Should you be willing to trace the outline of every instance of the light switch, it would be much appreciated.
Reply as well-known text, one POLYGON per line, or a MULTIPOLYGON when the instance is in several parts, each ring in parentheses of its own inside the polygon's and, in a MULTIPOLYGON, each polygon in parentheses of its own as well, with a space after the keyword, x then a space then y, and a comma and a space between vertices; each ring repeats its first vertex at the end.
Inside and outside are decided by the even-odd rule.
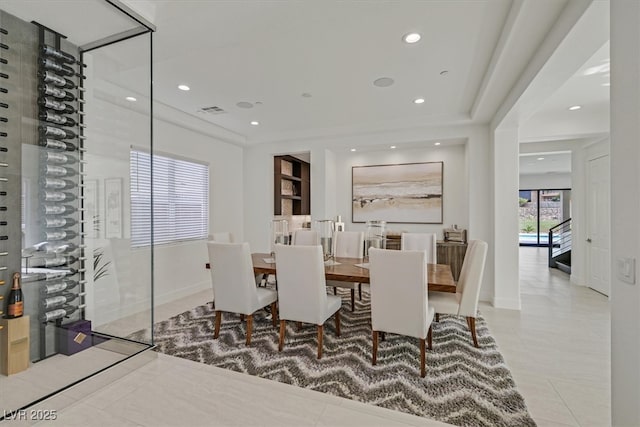
POLYGON ((635 284, 635 258, 617 258, 617 275, 618 279, 624 282, 631 284, 635 284))

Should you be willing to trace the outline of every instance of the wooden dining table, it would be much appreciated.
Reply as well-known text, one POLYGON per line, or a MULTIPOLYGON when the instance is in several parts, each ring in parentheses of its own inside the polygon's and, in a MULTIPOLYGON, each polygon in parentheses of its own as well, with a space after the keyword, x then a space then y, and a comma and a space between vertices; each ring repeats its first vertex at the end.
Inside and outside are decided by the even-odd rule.
MULTIPOLYGON (((343 281, 361 283, 370 283, 369 269, 365 260, 361 258, 344 258, 338 257, 332 259, 325 263, 325 276, 327 280, 343 281)), ((435 291, 456 293, 456 285, 452 273, 451 267, 446 264, 427 264, 427 279, 429 291, 435 291)), ((274 259, 272 255, 268 253, 252 253, 252 260, 255 274, 276 274, 276 266, 275 262, 266 262, 274 259)))

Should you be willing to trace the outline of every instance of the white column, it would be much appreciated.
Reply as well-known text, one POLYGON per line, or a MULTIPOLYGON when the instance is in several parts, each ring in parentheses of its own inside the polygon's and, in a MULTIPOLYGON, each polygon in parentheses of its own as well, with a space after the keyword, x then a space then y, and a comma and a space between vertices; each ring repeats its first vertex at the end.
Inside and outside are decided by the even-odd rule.
POLYGON ((334 219, 336 212, 336 168, 335 153, 329 150, 323 148, 311 149, 311 212, 312 220, 334 219))
POLYGON ((519 176, 519 149, 517 127, 507 129, 495 129, 493 136, 492 152, 493 168, 493 199, 494 267, 494 298, 493 302, 495 307, 520 310, 519 263, 519 239, 518 206, 519 176))
POLYGON ((611 41, 610 45, 611 71, 611 216, 612 223, 611 250, 611 381, 612 426, 640 425, 640 285, 636 273, 635 284, 626 283, 618 277, 619 268, 618 262, 625 259, 636 261, 640 260, 640 172, 640 20, 640 3, 636 0, 611 0, 611 41))

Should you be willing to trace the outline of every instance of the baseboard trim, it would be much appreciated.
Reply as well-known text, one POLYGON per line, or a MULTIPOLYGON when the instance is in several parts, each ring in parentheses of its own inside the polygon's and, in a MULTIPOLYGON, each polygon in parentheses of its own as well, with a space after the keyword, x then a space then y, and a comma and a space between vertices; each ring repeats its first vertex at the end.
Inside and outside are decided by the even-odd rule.
POLYGON ((520 298, 498 298, 494 297, 492 302, 494 307, 496 308, 516 310, 521 310, 521 303, 520 298))

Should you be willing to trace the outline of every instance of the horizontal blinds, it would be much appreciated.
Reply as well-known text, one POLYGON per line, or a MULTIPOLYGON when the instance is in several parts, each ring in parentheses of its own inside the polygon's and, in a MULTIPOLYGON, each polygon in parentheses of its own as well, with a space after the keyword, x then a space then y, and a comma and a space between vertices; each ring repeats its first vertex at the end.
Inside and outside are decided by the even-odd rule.
MULTIPOLYGON (((208 233, 209 181, 209 170, 207 165, 197 162, 157 155, 153 155, 154 188, 153 231, 154 244, 160 244, 195 239, 205 239, 208 233)), ((139 151, 131 151, 131 177, 132 243, 133 247, 149 245, 151 233, 151 154, 139 151)))

